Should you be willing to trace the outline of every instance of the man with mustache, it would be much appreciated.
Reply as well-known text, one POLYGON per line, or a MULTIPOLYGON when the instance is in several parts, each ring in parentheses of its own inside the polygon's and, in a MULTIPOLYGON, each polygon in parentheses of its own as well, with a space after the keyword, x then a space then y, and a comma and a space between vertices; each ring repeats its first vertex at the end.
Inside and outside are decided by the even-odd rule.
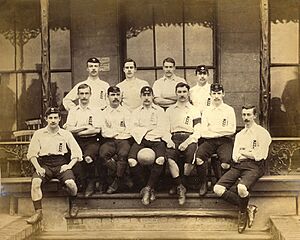
POLYGON ((132 112, 132 135, 135 140, 128 155, 128 163, 136 184, 143 188, 141 191, 143 205, 149 205, 151 201, 155 200, 154 190, 161 174, 165 160, 165 152, 166 148, 165 144, 162 140, 166 135, 166 122, 165 113, 163 109, 153 103, 153 91, 151 87, 146 86, 141 89, 140 96, 143 104, 132 112), (138 152, 143 148, 151 148, 155 153, 155 162, 150 166, 142 166, 137 160, 138 152), (147 181, 145 178, 147 167, 149 167, 150 173, 147 181))
MULTIPOLYGON (((177 191, 179 204, 182 205, 185 203, 185 197, 186 189, 184 185, 185 180, 190 174, 193 168, 194 157, 200 135, 200 127, 201 117, 199 111, 189 101, 189 90, 190 88, 188 84, 180 82, 176 85, 175 90, 177 96, 177 100, 176 104, 168 108, 166 112, 167 117, 169 133, 166 139, 167 145, 166 155, 171 175, 177 191), (183 164, 184 169, 183 176, 181 176, 179 168, 183 164), (184 158, 180 158, 181 155, 184 158)), ((173 187, 169 192, 173 195, 173 187)))
POLYGON ((68 114, 67 120, 65 126, 64 124, 65 129, 69 130, 75 137, 83 152, 84 159, 85 160, 81 162, 79 171, 80 179, 81 184, 83 185, 83 189, 85 189, 85 196, 87 197, 92 195, 94 191, 95 185, 95 163, 98 159, 99 145, 100 147, 99 138, 99 134, 101 129, 102 121, 102 114, 101 109, 95 107, 90 105, 90 99, 92 95, 91 89, 89 85, 85 84, 79 84, 77 92, 79 100, 79 104, 71 109, 68 114))
POLYGON ((206 195, 207 189, 206 170, 207 164, 207 160, 216 152, 221 163, 221 168, 225 171, 229 169, 230 167, 233 145, 232 137, 236 130, 236 119, 234 109, 230 106, 224 103, 223 99, 225 95, 223 86, 219 83, 215 83, 210 85, 211 106, 205 108, 202 114, 201 121, 201 135, 203 142, 199 145, 196 156, 196 162, 195 160, 198 175, 199 175, 201 184, 200 185, 199 192, 200 196, 206 195))
POLYGON ((122 105, 126 107, 131 111, 132 111, 136 108, 141 105, 140 91, 142 87, 147 86, 149 86, 148 82, 144 80, 142 80, 136 77, 135 74, 137 70, 136 62, 130 58, 125 60, 123 69, 123 73, 124 71, 126 79, 116 85, 119 87, 121 91, 122 99, 122 105))
MULTIPOLYGON (((71 168, 79 161, 82 161, 82 151, 74 138, 70 132, 59 127, 59 123, 61 119, 60 112, 58 108, 51 107, 46 110, 45 115, 45 119, 48 125, 44 128, 38 129, 34 134, 29 145, 27 156, 28 160, 34 165, 35 171, 32 177, 31 190, 31 197, 34 205, 35 213, 25 221, 30 224, 34 224, 42 219, 42 198, 43 196, 41 188, 42 184, 54 178, 58 178, 67 188, 69 193, 74 198, 77 194, 77 186, 75 182, 75 178, 71 168), (70 150, 71 156, 71 161, 65 156, 68 152, 67 146, 70 150)), ((70 208, 70 216, 77 216, 78 208, 70 208)))
POLYGON ((248 221, 248 227, 252 226, 257 207, 253 205, 248 205, 250 196, 249 192, 260 177, 263 176, 265 169, 265 161, 268 156, 269 147, 271 143, 271 136, 267 130, 255 123, 255 120, 257 116, 256 106, 248 105, 242 107, 242 118, 246 127, 236 134, 234 145, 232 158, 234 162, 231 169, 222 176, 214 187, 214 192, 223 199, 239 207, 238 232, 242 233, 245 229, 248 221))
POLYGON ((119 87, 112 86, 108 88, 107 93, 109 104, 103 111, 103 116, 102 135, 104 138, 104 142, 101 146, 99 152, 100 159, 104 162, 102 163, 113 172, 115 172, 115 177, 112 183, 107 190, 107 193, 111 194, 117 191, 121 182, 124 178, 125 171, 127 167, 127 159, 128 153, 130 149, 132 140, 130 132, 130 120, 131 116, 129 111, 125 106, 120 105, 121 97, 121 92, 119 87))
POLYGON ((197 78, 197 84, 190 89, 190 98, 191 100, 193 105, 197 107, 197 110, 198 108, 201 114, 206 107, 211 105, 210 87, 211 85, 208 81, 209 72, 207 67, 204 65, 198 65, 195 71, 197 78))
POLYGON ((87 80, 81 82, 75 85, 72 89, 63 99, 63 104, 66 110, 68 111, 72 108, 76 106, 76 101, 78 101, 78 97, 77 90, 79 85, 82 84, 86 84, 90 86, 92 94, 90 100, 90 105, 102 109, 107 105, 106 94, 109 84, 99 78, 100 65, 100 61, 95 57, 94 57, 87 59, 87 68, 88 76, 87 80))
POLYGON ((153 85, 154 97, 154 103, 166 109, 170 106, 175 104, 177 100, 177 97, 175 93, 175 87, 177 83, 182 82, 186 83, 185 79, 179 77, 175 75, 175 70, 176 68, 175 63, 175 59, 169 57, 163 60, 163 66, 164 76, 161 78, 155 81, 153 85))

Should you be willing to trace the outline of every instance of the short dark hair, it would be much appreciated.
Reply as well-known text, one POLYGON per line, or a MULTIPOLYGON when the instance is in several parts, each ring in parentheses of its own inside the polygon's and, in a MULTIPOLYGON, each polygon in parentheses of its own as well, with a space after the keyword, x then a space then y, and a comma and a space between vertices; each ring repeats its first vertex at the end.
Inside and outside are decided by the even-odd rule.
POLYGON ((107 91, 108 96, 109 94, 110 93, 117 93, 121 92, 119 87, 115 86, 110 86, 107 91))
POLYGON ((253 109, 253 114, 255 115, 257 113, 257 109, 255 105, 248 104, 244 104, 246 105, 242 106, 242 111, 243 109, 250 110, 248 109, 253 109))
POLYGON ((91 94, 91 87, 87 84, 80 84, 77 89, 77 93, 79 93, 79 90, 82 89, 89 88, 91 94))
POLYGON ((175 60, 173 58, 169 57, 165 58, 163 61, 163 66, 165 62, 173 63, 174 67, 176 65, 175 62, 175 60))
POLYGON ((178 88, 182 87, 186 87, 189 91, 190 87, 187 83, 181 82, 180 82, 176 85, 175 89, 175 93, 176 92, 178 88))
POLYGON ((133 62, 135 68, 137 68, 136 62, 132 59, 131 58, 127 58, 127 60, 126 58, 123 65, 124 67, 126 63, 129 62, 133 62))
POLYGON ((55 107, 49 107, 45 112, 45 117, 47 117, 51 114, 58 114, 60 118, 61 115, 61 113, 59 109, 60 108, 55 107))

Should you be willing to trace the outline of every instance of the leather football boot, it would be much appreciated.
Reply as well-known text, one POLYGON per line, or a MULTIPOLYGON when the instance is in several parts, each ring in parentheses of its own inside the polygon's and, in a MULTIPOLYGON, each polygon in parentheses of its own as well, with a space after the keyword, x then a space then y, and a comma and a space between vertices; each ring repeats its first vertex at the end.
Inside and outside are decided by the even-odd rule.
POLYGON ((35 211, 35 212, 30 218, 26 219, 26 222, 29 224, 34 224, 42 220, 43 216, 42 211, 42 209, 39 209, 35 211))
POLYGON ((184 205, 186 199, 185 192, 186 194, 186 189, 181 183, 177 188, 178 199, 179 205, 184 205))
POLYGON ((150 194, 151 188, 148 186, 144 187, 141 191, 142 200, 141 200, 143 205, 145 205, 145 206, 150 204, 150 194))
POLYGON ((238 220, 238 233, 242 233, 245 229, 247 225, 247 212, 243 212, 239 211, 238 220))
POLYGON ((253 205, 248 205, 247 209, 248 221, 248 227, 250 228, 252 227, 255 216, 255 214, 256 214, 258 210, 257 206, 253 205))

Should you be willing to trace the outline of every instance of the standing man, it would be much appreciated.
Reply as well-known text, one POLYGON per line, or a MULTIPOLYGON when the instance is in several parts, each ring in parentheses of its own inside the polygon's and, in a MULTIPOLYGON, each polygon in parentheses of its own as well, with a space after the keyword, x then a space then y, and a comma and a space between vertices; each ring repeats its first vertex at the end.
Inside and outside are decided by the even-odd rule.
POLYGON ((161 174, 165 160, 165 155, 166 147, 162 139, 165 135, 167 126, 166 122, 165 113, 163 109, 153 103, 153 91, 151 87, 146 86, 141 89, 140 96, 143 104, 132 112, 132 130, 131 132, 136 142, 132 146, 128 156, 128 163, 136 184, 144 187, 141 191, 143 205, 148 205, 155 199, 154 190, 161 174), (150 167, 150 174, 146 183, 144 168, 137 160, 138 152, 143 148, 151 148, 155 153, 155 161, 150 167))
POLYGON ((201 136, 203 139, 203 141, 198 148, 196 156, 196 162, 198 175, 202 176, 201 181, 199 192, 200 196, 205 195, 207 191, 206 170, 207 160, 216 152, 221 163, 221 167, 224 171, 229 169, 230 167, 233 145, 232 137, 235 133, 236 129, 236 119, 234 109, 230 106, 224 103, 223 99, 225 95, 223 86, 219 83, 215 83, 210 86, 211 104, 212 105, 203 110, 201 121, 201 136))
POLYGON ((101 146, 99 152, 100 158, 105 166, 111 170, 116 173, 114 180, 107 190, 107 193, 111 194, 117 191, 121 182, 124 178, 125 171, 127 167, 127 158, 131 145, 130 123, 130 119, 131 115, 128 109, 120 105, 121 97, 121 93, 119 88, 115 86, 112 86, 108 88, 107 96, 108 94, 109 105, 103 110, 104 122, 102 128, 102 135, 104 138, 104 142, 101 146))
POLYGON ((176 187, 179 203, 182 206, 185 202, 185 197, 186 189, 181 178, 182 174, 179 169, 180 161, 184 161, 184 172, 183 174, 185 178, 189 176, 193 168, 194 158, 198 140, 200 136, 199 130, 201 117, 199 111, 189 101, 189 90, 190 88, 188 84, 181 82, 176 85, 175 89, 177 97, 177 101, 176 104, 167 109, 166 113, 169 124, 169 136, 167 140, 167 147, 166 154, 169 166, 170 172, 176 187), (180 158, 182 155, 184 159, 180 158))
POLYGON ((163 66, 164 76, 161 78, 155 81, 153 85, 154 97, 154 103, 164 108, 165 109, 169 107, 170 106, 175 104, 177 100, 177 97, 175 93, 175 89, 176 85, 180 82, 182 82, 186 83, 185 79, 179 77, 175 75, 175 71, 176 67, 175 64, 175 60, 169 57, 163 60, 163 66))
POLYGON ((149 86, 148 82, 135 77, 135 74, 137 70, 136 62, 133 60, 129 58, 130 59, 126 59, 124 64, 123 71, 125 74, 126 79, 116 85, 119 87, 121 91, 122 99, 122 105, 126 107, 131 111, 132 111, 136 108, 141 105, 140 91, 142 87, 147 86, 149 86))
POLYGON ((71 109, 69 112, 65 126, 65 128, 71 132, 75 137, 77 141, 83 152, 84 161, 81 162, 80 171, 81 180, 81 184, 83 184, 85 191, 85 196, 87 197, 92 195, 94 191, 95 179, 95 170, 96 168, 95 163, 98 159, 99 145, 100 147, 99 138, 99 134, 101 129, 102 121, 101 123, 102 113, 100 109, 90 105, 90 99, 92 94, 90 86, 86 84, 79 84, 77 92, 79 100, 79 104, 71 109))
POLYGON ((197 78, 197 84, 191 88, 190 93, 190 98, 192 102, 193 105, 202 113, 205 108, 211 105, 210 87, 211 85, 208 81, 209 72, 207 67, 204 65, 198 65, 195 71, 197 78))
MULTIPOLYGON (((42 219, 42 194, 41 185, 53 178, 57 178, 64 184, 65 184, 71 196, 74 197, 77 195, 77 187, 75 181, 74 175, 71 169, 77 162, 82 160, 82 153, 80 148, 76 141, 70 132, 59 127, 59 123, 61 118, 59 108, 48 108, 45 113, 45 117, 47 122, 47 126, 36 131, 33 136, 28 149, 27 157, 31 162, 35 168, 35 172, 32 177, 31 194, 35 212, 31 217, 26 220, 28 224, 34 224, 42 219), (71 161, 68 161, 64 155, 68 152, 67 147, 71 150, 71 161)), ((78 209, 76 208, 71 208, 70 215, 73 217, 77 215, 78 209)))
POLYGON ((77 91, 79 85, 84 83, 85 84, 89 85, 93 94, 90 99, 90 105, 93 106, 103 109, 107 104, 106 97, 106 93, 109 86, 109 84, 99 78, 100 62, 96 57, 92 57, 87 60, 87 68, 88 76, 87 80, 81 82, 75 85, 72 89, 63 99, 63 104, 66 110, 69 111, 69 110, 77 105, 74 101, 78 100, 78 96, 77 91))
POLYGON ((238 232, 241 233, 245 230, 248 220, 248 227, 252 226, 257 207, 253 205, 248 205, 250 194, 249 192, 260 177, 263 176, 265 169, 265 161, 268 155, 269 147, 271 143, 271 136, 267 130, 255 123, 257 115, 256 106, 244 106, 242 109, 242 118, 246 127, 237 134, 235 139, 232 158, 233 158, 234 163, 231 169, 222 176, 214 187, 214 192, 226 201, 239 207, 238 232))

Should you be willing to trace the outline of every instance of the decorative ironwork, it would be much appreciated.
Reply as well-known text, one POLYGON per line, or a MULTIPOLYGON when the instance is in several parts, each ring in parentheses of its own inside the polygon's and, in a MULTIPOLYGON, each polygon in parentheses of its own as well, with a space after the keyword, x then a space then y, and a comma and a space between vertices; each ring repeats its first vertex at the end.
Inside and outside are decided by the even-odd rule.
POLYGON ((291 174, 291 173, 293 169, 294 161, 294 155, 296 151, 300 150, 300 138, 275 138, 272 143, 270 149, 269 169, 271 175, 282 175, 291 174))

